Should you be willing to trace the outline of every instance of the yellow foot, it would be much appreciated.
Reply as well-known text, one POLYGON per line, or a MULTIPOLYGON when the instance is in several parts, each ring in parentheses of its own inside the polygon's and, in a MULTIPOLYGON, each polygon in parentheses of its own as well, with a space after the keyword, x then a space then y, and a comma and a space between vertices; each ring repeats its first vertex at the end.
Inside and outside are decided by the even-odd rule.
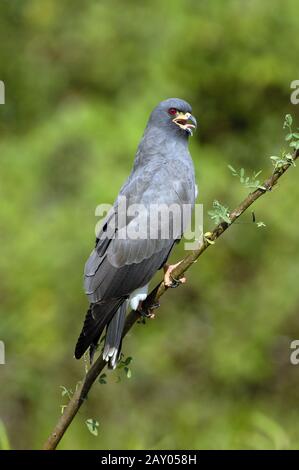
POLYGON ((181 263, 179 262, 173 265, 169 265, 165 264, 163 270, 164 268, 164 285, 167 287, 173 288, 177 287, 181 284, 184 284, 187 280, 185 276, 182 277, 178 279, 173 278, 171 274, 174 269, 181 263))

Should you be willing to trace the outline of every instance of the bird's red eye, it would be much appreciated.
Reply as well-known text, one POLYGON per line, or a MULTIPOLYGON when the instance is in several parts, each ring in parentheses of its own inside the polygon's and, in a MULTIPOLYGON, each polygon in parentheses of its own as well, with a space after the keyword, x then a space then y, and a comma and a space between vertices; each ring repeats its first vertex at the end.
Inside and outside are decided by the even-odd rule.
POLYGON ((169 107, 168 112, 170 115, 174 115, 177 114, 177 110, 174 108, 170 108, 169 107))

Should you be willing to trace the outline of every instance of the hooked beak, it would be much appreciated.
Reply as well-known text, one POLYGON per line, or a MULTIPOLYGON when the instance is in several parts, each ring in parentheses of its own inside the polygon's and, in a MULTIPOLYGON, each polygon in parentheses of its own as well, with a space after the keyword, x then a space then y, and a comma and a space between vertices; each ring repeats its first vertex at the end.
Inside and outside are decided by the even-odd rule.
POLYGON ((193 136, 193 130, 197 128, 197 123, 196 119, 192 114, 188 112, 186 113, 181 113, 181 112, 177 114, 177 116, 172 121, 182 129, 186 131, 189 135, 193 136))

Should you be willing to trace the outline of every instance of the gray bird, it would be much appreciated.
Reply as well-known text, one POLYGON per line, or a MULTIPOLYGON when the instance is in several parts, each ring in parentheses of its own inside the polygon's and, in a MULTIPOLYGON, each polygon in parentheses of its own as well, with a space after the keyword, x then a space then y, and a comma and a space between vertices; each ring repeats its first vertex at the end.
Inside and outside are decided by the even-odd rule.
POLYGON ((188 148, 188 138, 197 125, 196 120, 192 115, 191 106, 184 100, 172 98, 161 102, 152 112, 137 150, 132 172, 121 189, 112 209, 105 218, 97 235, 96 245, 85 265, 84 278, 84 285, 90 304, 75 350, 75 356, 78 360, 89 347, 91 361, 105 327, 106 331, 103 356, 110 368, 115 368, 120 354, 123 329, 128 305, 135 310, 142 310, 142 303, 147 295, 147 286, 156 272, 164 267, 164 283, 171 288, 176 284, 170 275, 175 266, 167 266, 166 262, 175 242, 179 241, 191 218, 176 223, 176 218, 170 211, 167 217, 159 217, 153 224, 148 217, 151 208, 162 205, 169 208, 175 205, 181 209, 185 203, 194 206, 196 194, 194 167, 188 148), (142 233, 143 236, 128 236, 128 233, 142 233), (129 213, 128 208, 135 208, 138 203, 139 212, 134 210, 129 213), (169 223, 169 237, 163 231, 169 223), (126 211, 124 214, 123 201, 126 201, 126 211))

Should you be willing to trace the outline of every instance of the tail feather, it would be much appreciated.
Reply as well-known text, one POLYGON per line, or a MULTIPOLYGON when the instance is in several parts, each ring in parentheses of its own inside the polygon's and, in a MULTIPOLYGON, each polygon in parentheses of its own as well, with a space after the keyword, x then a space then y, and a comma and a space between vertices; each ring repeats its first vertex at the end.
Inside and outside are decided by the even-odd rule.
POLYGON ((108 367, 113 369, 115 368, 120 354, 123 330, 125 322, 127 302, 123 302, 111 320, 107 327, 104 349, 103 354, 103 359, 108 363, 108 367))
POLYGON ((113 316, 119 307, 124 301, 124 299, 115 299, 111 301, 104 302, 97 304, 91 304, 87 312, 82 330, 78 339, 75 349, 75 358, 80 359, 87 349, 92 345, 95 347, 105 327, 110 321, 113 316))

